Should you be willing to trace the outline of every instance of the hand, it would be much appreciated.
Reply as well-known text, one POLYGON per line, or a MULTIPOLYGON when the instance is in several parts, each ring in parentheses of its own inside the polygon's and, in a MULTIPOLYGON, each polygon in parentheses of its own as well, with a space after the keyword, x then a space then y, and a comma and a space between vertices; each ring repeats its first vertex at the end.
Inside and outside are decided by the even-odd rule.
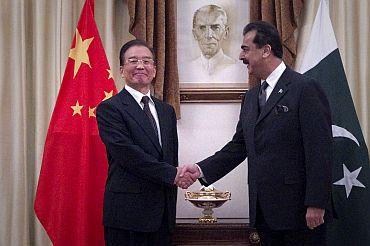
POLYGON ((179 176, 181 178, 185 177, 185 176, 189 175, 189 177, 195 182, 199 177, 200 179, 201 174, 200 170, 198 166, 194 164, 189 164, 187 165, 182 165, 182 167, 183 167, 179 176))
POLYGON ((325 209, 319 208, 309 207, 307 208, 306 217, 306 222, 309 229, 313 229, 319 226, 324 223, 324 219, 325 209))
POLYGON ((191 165, 183 165, 178 167, 177 170, 178 170, 174 183, 175 184, 181 188, 186 189, 196 181, 200 176, 200 172, 197 166, 193 164, 191 165))
POLYGON ((184 167, 183 166, 179 166, 178 168, 177 166, 177 173, 174 182, 174 184, 184 189, 186 189, 196 181, 192 179, 191 176, 183 171, 184 167))

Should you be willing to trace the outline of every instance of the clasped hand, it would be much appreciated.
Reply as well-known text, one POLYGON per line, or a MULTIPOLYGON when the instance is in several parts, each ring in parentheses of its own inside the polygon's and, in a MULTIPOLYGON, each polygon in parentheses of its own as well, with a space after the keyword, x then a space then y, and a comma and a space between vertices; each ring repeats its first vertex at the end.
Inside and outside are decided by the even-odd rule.
POLYGON ((307 209, 306 216, 306 220, 307 226, 309 229, 313 229, 319 226, 324 223, 324 221, 325 209, 320 208, 308 207, 307 209))
POLYGON ((194 183, 200 176, 200 171, 198 167, 194 164, 190 164, 186 165, 182 165, 178 167, 177 168, 177 174, 174 181, 174 184, 183 189, 186 189, 194 183))

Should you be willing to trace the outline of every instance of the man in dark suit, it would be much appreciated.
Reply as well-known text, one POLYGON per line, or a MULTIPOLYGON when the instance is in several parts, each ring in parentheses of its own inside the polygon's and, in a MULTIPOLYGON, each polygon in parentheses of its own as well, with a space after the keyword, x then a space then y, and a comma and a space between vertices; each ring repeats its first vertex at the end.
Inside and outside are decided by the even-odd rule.
POLYGON ((105 228, 105 239, 107 245, 170 245, 170 236, 175 224, 177 189, 174 182, 178 169, 178 143, 175 112, 171 106, 150 95, 150 86, 156 72, 153 50, 143 41, 139 40, 132 40, 122 46, 120 53, 120 72, 126 83, 125 88, 118 94, 102 102, 97 109, 97 118, 100 136, 106 147, 109 168, 104 199, 103 221, 105 228))
MULTIPOLYGON (((250 224, 256 227, 261 238, 262 245, 274 245, 278 246, 289 245, 310 245, 315 246, 326 245, 326 223, 332 219, 331 208, 332 135, 331 128, 331 114, 328 102, 322 89, 316 81, 293 71, 282 62, 282 46, 278 32, 275 27, 265 22, 258 21, 248 24, 243 31, 244 36, 240 58, 247 66, 249 73, 254 75, 261 79, 261 85, 249 90, 244 97, 235 134, 230 142, 212 156, 198 163, 198 167, 194 165, 188 165, 183 171, 191 172, 194 178, 201 177, 201 182, 207 185, 216 181, 228 173, 248 157, 248 172, 250 224)), ((182 185, 180 179, 178 184, 186 188, 186 184, 182 185)))

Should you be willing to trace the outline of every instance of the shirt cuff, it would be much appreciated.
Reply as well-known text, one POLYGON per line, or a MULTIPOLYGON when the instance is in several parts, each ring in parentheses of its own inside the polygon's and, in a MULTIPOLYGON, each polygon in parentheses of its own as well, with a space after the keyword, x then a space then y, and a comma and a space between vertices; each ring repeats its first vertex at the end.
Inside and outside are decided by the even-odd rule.
POLYGON ((198 164, 195 164, 197 167, 200 173, 200 177, 198 178, 204 178, 203 172, 202 171, 198 164))
POLYGON ((203 179, 201 180, 205 183, 208 183, 204 176, 204 175, 201 169, 198 164, 195 164, 197 167, 200 173, 199 179, 203 179))

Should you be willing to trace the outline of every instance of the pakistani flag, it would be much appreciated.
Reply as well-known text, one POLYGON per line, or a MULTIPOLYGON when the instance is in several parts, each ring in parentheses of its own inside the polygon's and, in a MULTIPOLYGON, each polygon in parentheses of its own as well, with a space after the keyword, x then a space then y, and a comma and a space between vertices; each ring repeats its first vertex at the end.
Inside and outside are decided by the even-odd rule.
POLYGON ((337 246, 346 245, 366 246, 370 245, 370 170, 368 152, 354 107, 346 77, 329 15, 329 11, 325 1, 321 0, 315 20, 313 25, 309 42, 304 57, 300 72, 317 79, 325 91, 331 106, 333 123, 332 127, 334 140, 333 192, 334 206, 337 213, 338 217, 328 228, 328 233, 329 245, 337 246))

